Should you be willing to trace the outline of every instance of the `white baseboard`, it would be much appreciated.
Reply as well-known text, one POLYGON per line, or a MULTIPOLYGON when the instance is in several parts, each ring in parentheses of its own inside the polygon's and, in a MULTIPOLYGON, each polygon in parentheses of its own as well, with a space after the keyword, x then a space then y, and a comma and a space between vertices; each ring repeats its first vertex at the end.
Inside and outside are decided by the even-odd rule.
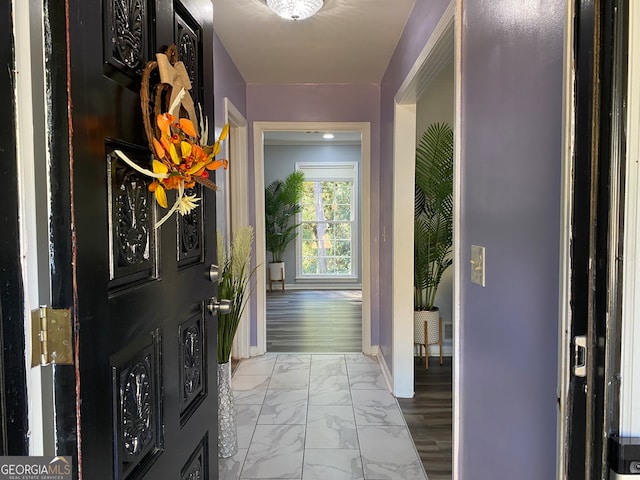
POLYGON ((250 349, 250 357, 253 357, 258 356, 259 353, 258 350, 257 346, 251 346, 250 349))
MULTIPOLYGON (((343 284, 338 283, 324 284, 306 284, 303 283, 299 284, 285 284, 285 291, 288 290, 362 290, 362 284, 345 283, 343 284)), ((280 283, 276 284, 274 281, 273 290, 273 294, 281 293, 282 288, 280 283)), ((267 286, 266 293, 270 293, 267 286)))
POLYGON ((393 377, 389 369, 384 355, 380 349, 376 345, 375 347, 377 351, 377 355, 376 355, 388 388, 393 395, 393 377))

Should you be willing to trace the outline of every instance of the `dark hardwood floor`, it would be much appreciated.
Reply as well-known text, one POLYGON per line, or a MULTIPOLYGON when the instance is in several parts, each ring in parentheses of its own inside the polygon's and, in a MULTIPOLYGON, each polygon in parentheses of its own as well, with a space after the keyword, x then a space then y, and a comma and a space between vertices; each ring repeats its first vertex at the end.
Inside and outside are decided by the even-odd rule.
POLYGON ((284 292, 275 290, 271 293, 267 292, 266 300, 267 352, 304 352, 308 353, 329 352, 362 352, 362 300, 361 291, 351 290, 288 290, 284 292))
MULTIPOLYGON (((267 352, 361 352, 361 341, 362 302, 360 291, 333 291, 290 290, 282 292, 267 293, 267 352)), ((450 357, 445 357, 443 366, 439 366, 438 357, 431 357, 428 371, 423 362, 416 358, 415 369, 415 397, 410 399, 397 399, 426 470, 429 480, 450 480, 452 476, 452 365, 450 357)))
POLYGON ((428 371, 424 365, 424 361, 419 362, 416 358, 415 371, 415 397, 410 399, 398 399, 402 411, 428 476, 429 480, 451 480, 452 476, 452 368, 451 357, 445 357, 443 366, 439 366, 439 359, 431 356, 428 371))

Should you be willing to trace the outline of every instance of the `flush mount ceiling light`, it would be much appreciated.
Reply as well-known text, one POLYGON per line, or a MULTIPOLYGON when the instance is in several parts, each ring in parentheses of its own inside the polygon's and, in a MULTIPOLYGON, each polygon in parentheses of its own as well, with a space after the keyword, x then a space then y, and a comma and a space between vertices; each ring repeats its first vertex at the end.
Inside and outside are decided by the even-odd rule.
POLYGON ((323 4, 323 0, 267 0, 267 5, 277 14, 281 17, 290 20, 300 20, 308 18, 312 16, 319 11, 323 4))
POLYGON ((323 136, 323 138, 329 140, 329 139, 333 139, 334 137, 335 136, 331 133, 325 133, 323 136))

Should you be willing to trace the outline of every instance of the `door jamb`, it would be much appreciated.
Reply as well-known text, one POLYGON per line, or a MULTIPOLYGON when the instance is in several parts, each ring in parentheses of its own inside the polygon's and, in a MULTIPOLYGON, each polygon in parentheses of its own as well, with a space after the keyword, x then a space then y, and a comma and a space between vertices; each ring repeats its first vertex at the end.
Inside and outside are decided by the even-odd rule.
POLYGON ((573 207, 572 178, 573 160, 575 153, 573 139, 575 135, 574 121, 575 111, 574 93, 575 89, 575 69, 573 64, 574 48, 574 26, 575 2, 567 2, 565 22, 564 43, 563 107, 562 174, 562 207, 560 223, 561 227, 560 264, 559 324, 558 367, 558 389, 557 393, 559 404, 557 425, 558 431, 557 442, 556 479, 561 480, 566 479, 568 457, 566 449, 568 442, 568 432, 567 428, 569 415, 568 409, 570 377, 569 373, 570 365, 569 357, 570 353, 571 311, 570 305, 571 287, 571 243, 572 231, 571 222, 573 207))
MULTIPOLYGON (((229 139, 225 144, 224 158, 229 159, 230 169, 235 169, 232 175, 230 171, 224 171, 226 188, 225 192, 226 228, 230 238, 237 227, 249 225, 249 205, 246 198, 246 193, 249 189, 248 160, 248 121, 226 96, 224 100, 225 124, 229 124, 230 130, 229 139)), ((250 354, 250 317, 248 309, 244 309, 233 344, 232 353, 233 358, 248 358, 250 354)))
POLYGON ((640 126, 640 85, 637 81, 640 77, 640 63, 630 61, 637 58, 640 51, 640 37, 638 28, 640 24, 640 9, 636 2, 629 2, 629 67, 627 84, 628 88, 627 109, 627 156, 626 189, 624 229, 623 295, 623 307, 621 344, 621 374, 619 424, 619 432, 621 436, 638 436, 640 432, 640 418, 637 414, 640 395, 640 388, 638 380, 640 376, 640 353, 636 347, 640 338, 640 300, 636 294, 640 278, 640 268, 638 260, 640 256, 640 223, 638 219, 640 214, 640 169, 637 162, 640 152, 640 137, 637 133, 640 126))
POLYGON ((394 130, 393 221, 393 259, 392 282, 393 286, 392 299, 392 342, 393 359, 391 377, 394 396, 405 398, 413 398, 414 392, 413 331, 411 322, 401 320, 413 318, 413 274, 406 274, 413 271, 414 224, 413 220, 414 204, 414 191, 406 186, 415 184, 415 168, 400 168, 403 164, 413 166, 415 162, 416 128, 416 98, 411 103, 401 104, 396 101, 394 107, 394 130))
POLYGON ((15 92, 16 125, 19 201, 19 236, 22 253, 21 270, 24 298, 24 358, 26 378, 26 403, 28 412, 28 454, 39 455, 53 452, 55 442, 54 435, 55 416, 50 395, 52 391, 47 391, 45 379, 50 377, 51 366, 31 368, 31 335, 30 312, 45 303, 49 303, 46 288, 42 292, 41 287, 48 286, 48 278, 39 272, 46 272, 48 267, 47 260, 43 260, 38 238, 48 238, 48 226, 45 220, 36 213, 42 198, 46 200, 47 192, 42 191, 45 182, 38 181, 37 171, 48 173, 45 162, 36 155, 35 135, 42 132, 37 128, 43 127, 43 119, 34 119, 34 92, 37 88, 38 74, 32 67, 32 58, 42 58, 43 52, 31 49, 37 42, 34 38, 41 38, 42 34, 31 26, 32 15, 41 15, 29 2, 13 2, 14 18, 15 64, 17 79, 15 92))
MULTIPOLYGON (((416 102, 445 63, 454 57, 456 83, 460 75, 458 60, 459 54, 455 48, 454 33, 456 7, 456 0, 451 1, 394 97, 394 144, 393 165, 394 177, 393 204, 393 259, 392 264, 393 292, 392 305, 393 351, 392 372, 393 394, 399 397, 412 397, 414 393, 413 377, 414 365, 413 358, 412 323, 405 320, 413 317, 413 275, 407 275, 407 271, 413 272, 413 256, 405 252, 413 252, 413 219, 414 191, 405 187, 414 183, 414 169, 405 166, 415 164, 416 126, 416 102)), ((459 315, 457 297, 458 237, 459 198, 454 198, 454 300, 453 317, 454 339, 453 354, 456 355, 456 334, 459 315)), ((454 175, 457 173, 459 160, 457 155, 454 159, 454 175)), ((459 178, 454 177, 454 197, 457 193, 459 178)), ((459 116, 457 105, 454 115, 456 123, 459 116)), ((456 144, 455 152, 460 151, 456 144)), ((458 362, 454 360, 454 369, 458 362)))

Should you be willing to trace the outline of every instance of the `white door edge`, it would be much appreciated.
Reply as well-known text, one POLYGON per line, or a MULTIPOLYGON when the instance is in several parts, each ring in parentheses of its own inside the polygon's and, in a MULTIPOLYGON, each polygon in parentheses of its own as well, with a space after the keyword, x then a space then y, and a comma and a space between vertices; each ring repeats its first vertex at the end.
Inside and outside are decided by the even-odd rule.
MULTIPOLYGON (((225 156, 229 161, 229 169, 234 171, 226 172, 225 184, 227 188, 225 191, 227 232, 234 232, 238 226, 246 226, 250 225, 249 216, 249 205, 246 194, 249 190, 248 143, 248 124, 245 118, 229 99, 225 97, 224 101, 225 121, 230 127, 229 141, 225 143, 225 156)), ((246 307, 239 323, 237 332, 232 347, 232 358, 248 358, 250 354, 250 318, 249 309, 246 307)))

